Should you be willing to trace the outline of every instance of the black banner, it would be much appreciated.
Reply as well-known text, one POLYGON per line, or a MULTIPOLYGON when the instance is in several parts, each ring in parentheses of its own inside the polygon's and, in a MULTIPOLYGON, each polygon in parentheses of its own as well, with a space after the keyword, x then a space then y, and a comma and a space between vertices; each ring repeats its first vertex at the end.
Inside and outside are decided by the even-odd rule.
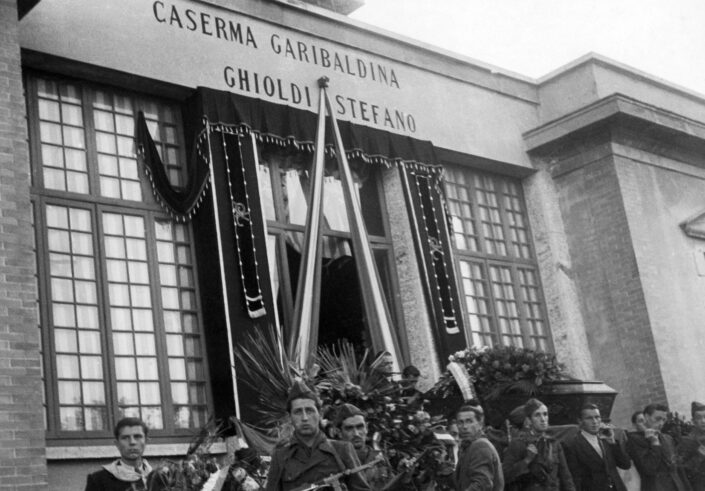
POLYGON ((454 269, 452 248, 442 190, 440 184, 440 174, 436 169, 418 165, 401 164, 400 168, 417 256, 427 302, 435 327, 434 334, 442 366, 445 366, 448 356, 467 347, 462 321, 462 313, 454 269))

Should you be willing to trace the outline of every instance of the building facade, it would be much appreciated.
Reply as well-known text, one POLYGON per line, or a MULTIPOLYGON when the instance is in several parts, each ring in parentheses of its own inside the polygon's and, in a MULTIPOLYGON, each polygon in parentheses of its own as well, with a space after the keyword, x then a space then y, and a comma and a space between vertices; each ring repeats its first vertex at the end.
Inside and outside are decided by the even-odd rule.
MULTIPOLYGON (((83 486, 86 474, 114 456, 111 427, 121 415, 139 415, 152 427, 148 458, 182 455, 192 432, 211 415, 248 414, 249 389, 242 383, 234 348, 254 332, 291 323, 304 232, 320 76, 327 76, 334 115, 341 122, 372 251, 393 324, 401 363, 418 365, 428 386, 442 372, 448 352, 463 345, 517 345, 554 352, 576 378, 601 380, 618 391, 612 421, 625 427, 632 410, 660 401, 685 414, 691 400, 705 400, 701 382, 705 285, 705 97, 591 54, 536 81, 374 29, 317 6, 276 1, 171 0, 104 2, 49 0, 30 2, 0 1, 0 81, 5 90, 0 102, 0 318, 0 486, 4 489, 75 489, 83 486), (160 165, 145 173, 134 131, 141 111, 160 165), (198 129, 204 118, 219 127, 220 155, 198 129), (175 203, 189 203, 177 213, 158 192, 160 174, 175 203), (198 180, 204 165, 214 162, 211 184, 198 180), (249 200, 241 210, 234 206, 239 191, 249 200), (434 194, 442 170, 443 202, 434 194), (237 233, 242 220, 251 224, 247 234, 237 233), (447 249, 431 240, 436 228, 447 249)), ((325 177, 322 286, 319 336, 324 344, 346 338, 359 345, 382 350, 378 335, 365 327, 339 178, 331 167, 325 177)))

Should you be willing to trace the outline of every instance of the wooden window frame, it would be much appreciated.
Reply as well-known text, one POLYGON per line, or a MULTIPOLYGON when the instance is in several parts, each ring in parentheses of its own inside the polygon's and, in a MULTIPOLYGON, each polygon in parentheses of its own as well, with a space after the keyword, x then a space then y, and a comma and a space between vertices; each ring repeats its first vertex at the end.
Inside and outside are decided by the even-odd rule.
MULTIPOLYGON (((528 312, 525 305, 529 300, 524 298, 520 277, 520 269, 533 271, 539 296, 539 302, 545 333, 546 351, 553 352, 555 349, 551 332, 539 269, 532 237, 531 228, 526 209, 522 183, 520 178, 498 174, 454 164, 445 164, 455 172, 463 173, 468 182, 468 201, 454 200, 470 206, 472 217, 459 216, 460 220, 473 222, 479 251, 455 247, 455 237, 452 238, 456 271, 461 272, 461 260, 480 264, 487 277, 482 280, 487 290, 488 308, 492 342, 496 346, 505 346, 504 337, 500 330, 497 309, 497 300, 492 283, 490 270, 492 266, 510 268, 514 296, 517 306, 523 346, 534 349, 538 349, 534 341, 537 336, 532 333, 530 328, 528 312), (524 220, 530 257, 521 257, 515 252, 503 189, 497 191, 499 212, 507 255, 503 255, 487 252, 486 239, 479 212, 475 175, 490 178, 502 184, 507 181, 513 182, 516 186, 524 220)), ((473 339, 469 321, 470 315, 467 306, 467 297, 462 286, 462 276, 459 274, 459 284, 463 314, 467 325, 467 336, 471 344, 473 339)), ((456 185, 450 178, 446 176, 447 185, 456 185)))
MULTIPOLYGON (((35 254, 37 258, 38 306, 42 344, 42 360, 45 397, 46 438, 49 445, 83 445, 88 441, 105 444, 113 440, 112 429, 119 416, 117 398, 116 373, 110 362, 114 356, 110 310, 102 214, 106 212, 143 217, 145 225, 145 243, 149 273, 152 280, 149 284, 154 322, 154 333, 161 400, 163 429, 150 429, 150 439, 156 443, 186 442, 191 440, 194 428, 174 428, 174 404, 171 394, 165 326, 161 315, 161 285, 159 281, 157 247, 155 224, 159 221, 173 221, 152 196, 151 184, 142 169, 138 169, 142 197, 141 201, 121 199, 101 196, 97 158, 91 93, 98 89, 131 98, 135 108, 145 101, 170 104, 175 107, 177 145, 179 149, 181 163, 186 161, 182 119, 179 103, 146 93, 135 92, 127 89, 51 73, 27 70, 24 78, 28 115, 28 127, 32 184, 30 188, 34 217, 35 254), (80 430, 72 431, 61 430, 60 426, 55 352, 52 329, 42 327, 51 324, 50 305, 52 301, 48 287, 50 276, 47 239, 46 205, 86 209, 91 215, 97 301, 101 339, 103 370, 107 413, 105 430, 93 431, 80 430), (75 84, 80 87, 81 94, 89 193, 79 193, 44 188, 39 129, 39 99, 35 85, 37 78, 75 84)), ((199 285, 193 230, 189 226, 190 263, 194 279, 195 313, 199 327, 200 359, 203 366, 207 413, 213 415, 213 402, 199 285)))

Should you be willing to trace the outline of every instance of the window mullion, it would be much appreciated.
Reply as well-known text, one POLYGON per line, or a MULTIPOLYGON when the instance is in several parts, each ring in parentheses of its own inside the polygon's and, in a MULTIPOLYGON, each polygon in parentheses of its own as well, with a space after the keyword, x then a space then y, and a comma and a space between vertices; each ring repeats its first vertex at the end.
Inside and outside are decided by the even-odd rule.
POLYGON ((163 317, 159 313, 163 312, 161 289, 159 278, 159 273, 156 240, 154 228, 155 222, 154 214, 149 212, 144 216, 147 242, 147 253, 150 282, 150 290, 152 294, 152 313, 154 320, 154 332, 156 344, 157 362, 160 379, 161 400, 163 415, 163 430, 168 431, 173 430, 174 413, 171 392, 167 350, 166 343, 166 335, 163 317))
POLYGON ((99 173, 96 140, 95 142, 96 132, 93 116, 93 106, 92 102, 93 94, 93 89, 85 85, 82 92, 83 119, 84 125, 86 153, 86 157, 89 186, 89 196, 100 197, 99 173))
POLYGON ((510 264, 511 270, 512 282, 515 298, 516 298, 522 336, 524 346, 532 349, 536 348, 534 340, 529 331, 529 325, 527 313, 527 307, 522 289, 519 269, 517 264, 510 264))
POLYGON ((94 205, 92 215, 94 230, 96 230, 94 244, 96 255, 96 277, 99 302, 99 313, 104 327, 101 331, 103 339, 104 358, 103 362, 105 373, 104 378, 107 386, 108 418, 108 430, 120 419, 117 389, 117 376, 114 363, 115 357, 112 333, 112 321, 110 313, 110 301, 108 283, 107 263, 104 245, 104 230, 102 220, 103 207, 99 205, 94 205))
MULTIPOLYGON (((38 281, 38 293, 40 305, 40 322, 43 345, 44 373, 47 404, 47 428, 50 433, 57 433, 60 429, 60 420, 58 412, 58 388, 55 349, 52 327, 49 288, 45 282, 38 281)), ((48 233, 45 217, 45 204, 43 198, 38 198, 35 203, 35 216, 34 221, 35 227, 36 249, 41 255, 37 260, 38 274, 40 279, 49 277, 49 260, 46 234, 48 233)))

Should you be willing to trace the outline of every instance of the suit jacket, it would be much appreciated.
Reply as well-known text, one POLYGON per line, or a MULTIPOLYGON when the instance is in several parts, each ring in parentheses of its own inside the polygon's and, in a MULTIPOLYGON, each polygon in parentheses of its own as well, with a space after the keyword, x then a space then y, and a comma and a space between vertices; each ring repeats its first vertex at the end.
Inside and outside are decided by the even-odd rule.
POLYGON ((626 488, 616 468, 629 469, 631 465, 629 457, 618 442, 610 444, 602 440, 603 457, 596 450, 580 432, 564 443, 566 458, 577 491, 599 491, 613 489, 620 491, 626 491, 626 488))
POLYGON ((500 460, 497 451, 487 438, 482 437, 470 442, 465 440, 461 445, 461 449, 455 473, 456 491, 502 491, 504 487, 504 479, 500 460))
POLYGON ((141 481, 133 482, 128 482, 120 480, 105 469, 100 470, 88 475, 85 491, 141 491, 146 490, 145 484, 141 481))
POLYGON ((564 451, 560 443, 548 435, 542 438, 541 443, 530 435, 511 441, 504 454, 503 469, 505 482, 508 488, 521 490, 542 491, 574 491, 575 487, 565 459, 564 451), (543 449, 528 465, 524 460, 527 455, 527 447, 530 442, 543 449), (548 475, 542 479, 539 464, 548 475))
POLYGON ((684 467, 686 476, 690 482, 693 491, 705 491, 705 456, 699 452, 699 447, 705 444, 705 432, 695 429, 692 433, 682 438, 678 447, 677 452, 684 467))
POLYGON ((671 437, 664 434, 659 434, 659 446, 652 445, 642 432, 628 433, 627 452, 633 461, 640 475, 642 491, 690 491, 690 486, 683 474, 676 464, 675 446, 671 437))
MULTIPOLYGON (((312 446, 308 447, 295 436, 276 446, 272 453, 270 468, 267 479, 266 491, 289 491, 306 484, 312 484, 326 477, 360 465, 358 458, 351 443, 342 441, 329 440, 320 431, 312 446)), ((359 473, 355 473, 340 480, 351 490, 360 491, 370 491, 369 487, 363 476, 359 473)))

